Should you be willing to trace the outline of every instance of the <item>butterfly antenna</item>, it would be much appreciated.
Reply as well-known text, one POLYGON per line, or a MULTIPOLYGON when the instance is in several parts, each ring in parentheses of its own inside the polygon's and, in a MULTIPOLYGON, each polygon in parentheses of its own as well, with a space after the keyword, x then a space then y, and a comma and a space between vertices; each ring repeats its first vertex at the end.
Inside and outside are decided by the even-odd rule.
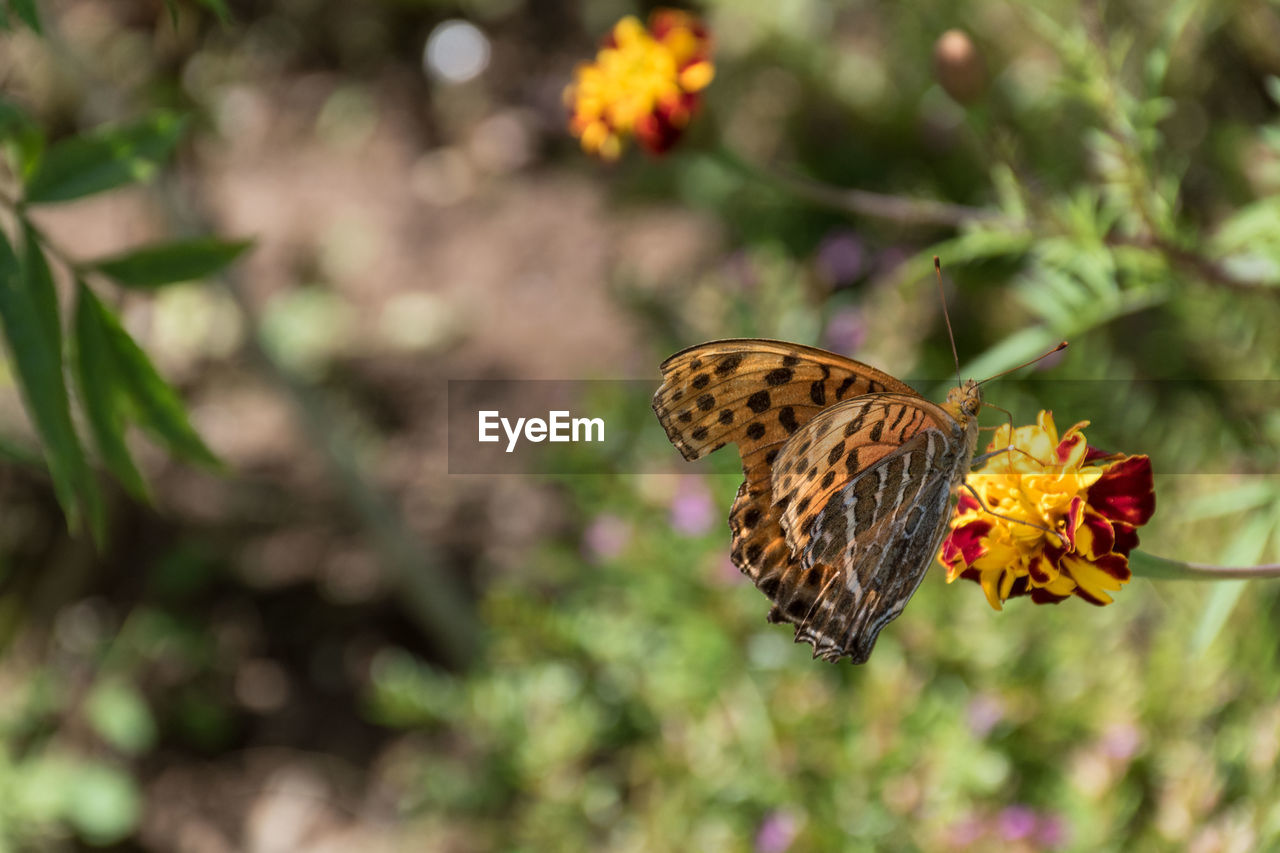
POLYGON ((1064 349, 1069 345, 1067 341, 1062 341, 1054 348, 1037 357, 1017 366, 1008 369, 987 378, 978 383, 980 385, 1011 373, 1038 362, 1064 349))
POLYGON ((963 384, 960 375, 960 368, 957 349, 952 326, 950 322, 948 308, 941 275, 941 267, 939 257, 935 255, 933 259, 942 308, 944 313, 944 319, 946 324, 956 370, 957 384, 963 384))

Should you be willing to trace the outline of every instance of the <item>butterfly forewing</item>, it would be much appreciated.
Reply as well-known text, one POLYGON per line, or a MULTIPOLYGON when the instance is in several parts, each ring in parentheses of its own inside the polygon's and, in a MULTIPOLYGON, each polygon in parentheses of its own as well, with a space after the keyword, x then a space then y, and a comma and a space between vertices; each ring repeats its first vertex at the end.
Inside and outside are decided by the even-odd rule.
POLYGON ((653 397, 653 407, 672 442, 686 459, 696 459, 728 443, 737 443, 744 458, 753 450, 780 445, 819 411, 844 400, 867 393, 888 391, 916 395, 913 389, 882 371, 819 349, 769 340, 731 339, 699 345, 674 354, 661 365, 664 382, 653 397))

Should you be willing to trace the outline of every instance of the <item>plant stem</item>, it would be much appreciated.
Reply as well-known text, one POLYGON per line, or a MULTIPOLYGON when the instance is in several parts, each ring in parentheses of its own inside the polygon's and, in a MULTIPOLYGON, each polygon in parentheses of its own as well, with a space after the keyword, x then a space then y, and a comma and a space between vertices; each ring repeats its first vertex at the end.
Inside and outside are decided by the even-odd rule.
POLYGON ((720 145, 711 152, 711 156, 727 168, 745 177, 759 181, 804 200, 839 211, 908 225, 956 227, 970 223, 1003 221, 1004 217, 996 210, 879 193, 856 189, 840 188, 765 167, 750 161, 726 146, 720 145))
POLYGON ((1245 567, 1229 567, 1177 561, 1140 551, 1134 551, 1130 556, 1130 566, 1135 576, 1159 580, 1241 580, 1271 578, 1280 578, 1280 564, 1276 563, 1245 567))

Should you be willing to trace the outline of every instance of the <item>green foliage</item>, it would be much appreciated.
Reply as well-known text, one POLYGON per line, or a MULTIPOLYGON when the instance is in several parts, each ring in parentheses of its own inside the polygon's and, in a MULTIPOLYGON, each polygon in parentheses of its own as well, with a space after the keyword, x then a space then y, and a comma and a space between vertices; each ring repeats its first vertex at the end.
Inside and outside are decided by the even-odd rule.
POLYGON ((56 143, 43 153, 26 182, 24 196, 29 205, 67 201, 151 178, 174 150, 184 131, 186 121, 171 113, 158 113, 142 121, 117 128, 102 129, 83 135, 75 136, 56 143))
POLYGON ((150 495, 126 441, 128 425, 136 423, 174 454, 190 461, 217 467, 217 460, 190 424, 181 401, 113 313, 81 279, 92 274, 130 288, 150 289, 216 274, 242 254, 250 244, 201 238, 161 243, 97 261, 73 262, 50 247, 26 214, 26 206, 68 201, 151 178, 177 146, 187 122, 173 113, 159 112, 132 124, 69 137, 45 148, 42 135, 20 107, 0 100, 0 140, 7 142, 13 171, 24 179, 22 197, 14 209, 23 238, 21 260, 0 232, 0 317, 26 402, 40 436, 58 497, 73 532, 86 519, 96 541, 103 542, 106 528, 105 507, 74 426, 63 364, 64 342, 57 290, 48 255, 52 255, 75 276, 76 308, 70 345, 72 362, 87 425, 105 465, 131 495, 146 501, 150 495))
POLYGON ((57 495, 72 530, 77 530, 86 513, 96 537, 102 536, 101 503, 71 419, 69 399, 63 376, 60 336, 50 334, 50 308, 57 305, 48 298, 49 274, 42 254, 29 238, 22 265, 5 237, 0 233, 0 316, 12 360, 17 369, 26 403, 41 437, 57 495))
POLYGON ((9 0, 9 5, 11 9, 22 22, 37 34, 41 34, 41 26, 35 0, 9 0))
POLYGON ((215 274, 239 257, 251 244, 247 242, 230 243, 208 238, 174 242, 142 248, 117 256, 92 262, 88 265, 124 286, 141 289, 153 289, 164 285, 199 279, 215 274))

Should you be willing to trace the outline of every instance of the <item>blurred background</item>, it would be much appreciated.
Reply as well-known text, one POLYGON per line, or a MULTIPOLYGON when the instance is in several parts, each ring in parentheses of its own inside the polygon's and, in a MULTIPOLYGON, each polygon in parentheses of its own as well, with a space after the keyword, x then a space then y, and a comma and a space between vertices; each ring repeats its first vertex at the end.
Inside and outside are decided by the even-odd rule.
POLYGON ((984 377, 1071 338, 1064 358, 988 390, 1024 424, 1051 407, 1062 427, 1091 418, 1091 444, 1153 457, 1159 506, 1142 548, 1170 557, 1239 565, 1280 560, 1280 346, 1280 84, 1280 6, 1270 2, 1005 3, 709 2, 700 7, 715 42, 716 79, 683 141, 662 159, 631 150, 611 166, 585 156, 567 130, 563 88, 617 20, 650 8, 611 0, 236 0, 213 2, 53 0, 38 4, 42 34, 17 26, 0 36, 2 90, 54 139, 165 107, 192 121, 172 166, 151 182, 35 211, 34 220, 75 260, 192 232, 255 240, 254 250, 220 279, 104 295, 182 398, 224 472, 191 468, 142 439, 130 443, 155 495, 150 507, 109 489, 106 545, 68 534, 10 370, 0 389, 0 609, 0 848, 160 850, 1129 850, 1249 851, 1280 846, 1280 600, 1275 583, 1130 583, 1108 608, 1015 600, 997 614, 974 584, 947 585, 936 566, 865 667, 815 663, 728 560, 727 511, 740 478, 731 452, 688 466, 668 444, 641 397, 602 392, 590 409, 632 437, 621 450, 572 449, 568 475, 449 476, 445 433, 448 379, 654 379, 666 355, 709 338, 764 335, 828 347, 943 393, 953 368, 930 265, 941 254, 964 373, 984 377), (886 208, 830 189, 857 188, 893 199, 886 208))

